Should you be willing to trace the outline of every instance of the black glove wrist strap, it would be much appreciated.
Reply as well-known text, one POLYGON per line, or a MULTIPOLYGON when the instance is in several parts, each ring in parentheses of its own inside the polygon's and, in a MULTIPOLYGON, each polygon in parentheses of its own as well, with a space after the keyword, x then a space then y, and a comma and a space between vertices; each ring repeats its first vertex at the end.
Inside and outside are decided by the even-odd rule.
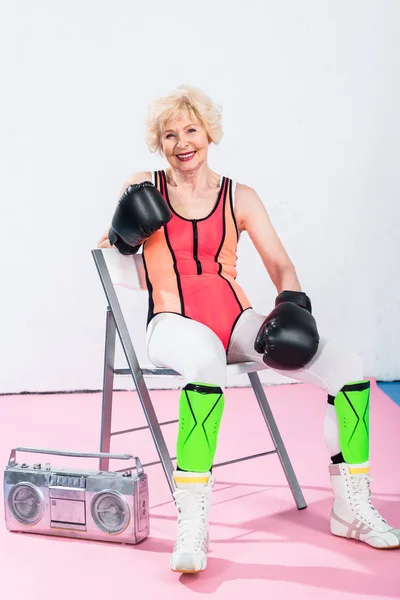
POLYGON ((122 240, 114 230, 110 227, 108 237, 111 245, 117 248, 121 254, 126 255, 132 255, 137 253, 140 247, 140 245, 133 247, 128 244, 122 240))
POLYGON ((277 297, 275 301, 275 307, 284 302, 290 302, 294 303, 312 313, 312 308, 310 298, 303 292, 284 290, 277 297))

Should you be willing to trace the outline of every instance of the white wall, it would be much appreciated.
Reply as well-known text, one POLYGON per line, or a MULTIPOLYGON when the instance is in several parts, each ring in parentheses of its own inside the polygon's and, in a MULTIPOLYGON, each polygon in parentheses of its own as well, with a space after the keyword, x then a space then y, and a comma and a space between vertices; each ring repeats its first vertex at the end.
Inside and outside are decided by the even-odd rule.
MULTIPOLYGON (((400 343, 399 224, 400 47, 398 37, 400 2, 383 0, 223 1, 181 2, 117 0, 2 0, 0 20, 1 235, 0 392, 101 389, 102 381, 105 300, 90 252, 110 221, 120 186, 131 171, 163 168, 163 161, 148 153, 144 140, 144 118, 153 97, 182 83, 197 85, 224 107, 224 139, 211 153, 210 164, 214 169, 254 187, 261 196, 294 263, 305 291, 310 295, 321 333, 340 338, 363 356, 367 376, 399 380, 398 348, 400 343)), ((240 241, 240 279, 258 311, 271 310, 275 291, 248 239, 240 241)), ((267 374, 265 381, 281 381, 267 374)), ((142 336, 142 327, 133 336, 142 336)))

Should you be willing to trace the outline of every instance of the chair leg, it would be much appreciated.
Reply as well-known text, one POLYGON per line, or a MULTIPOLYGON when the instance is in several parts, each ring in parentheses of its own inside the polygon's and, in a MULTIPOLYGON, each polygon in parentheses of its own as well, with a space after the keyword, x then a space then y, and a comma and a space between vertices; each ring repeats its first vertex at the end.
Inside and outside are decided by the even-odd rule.
POLYGON ((264 392, 258 373, 254 372, 248 374, 252 386, 256 397, 268 428, 275 447, 294 498, 296 505, 299 510, 307 507, 306 502, 294 471, 289 457, 272 412, 264 392))
MULTIPOLYGON (((111 445, 112 400, 113 394, 114 373, 116 326, 110 309, 108 306, 106 317, 105 351, 104 360, 103 386, 102 401, 101 429, 100 434, 100 452, 109 454, 111 445)), ((100 458, 99 463, 99 469, 105 471, 109 471, 109 458, 100 458)))
POLYGON ((171 493, 174 491, 173 476, 173 464, 157 417, 141 370, 128 333, 125 323, 120 324, 119 334, 125 354, 139 397, 148 425, 160 459, 171 493))
POLYGON ((150 431, 153 438, 171 493, 174 491, 173 474, 174 467, 157 417, 149 393, 148 389, 137 361, 135 353, 129 337, 127 338, 122 328, 120 332, 120 337, 131 372, 150 431))

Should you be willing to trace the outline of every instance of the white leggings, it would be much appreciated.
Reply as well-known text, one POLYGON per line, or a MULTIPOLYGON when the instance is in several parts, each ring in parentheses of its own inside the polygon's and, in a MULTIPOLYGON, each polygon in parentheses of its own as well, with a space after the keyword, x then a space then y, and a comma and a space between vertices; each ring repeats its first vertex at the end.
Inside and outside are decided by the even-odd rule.
MULTIPOLYGON (((147 331, 147 350, 149 358, 156 367, 169 368, 175 370, 181 374, 186 384, 192 382, 198 382, 220 386, 224 390, 226 383, 227 364, 239 362, 253 361, 262 364, 266 369, 262 356, 254 350, 254 340, 266 316, 257 313, 252 309, 247 309, 239 318, 233 332, 227 354, 221 341, 211 329, 203 324, 173 313, 164 313, 156 315, 149 324, 147 331)), ((274 369, 278 373, 305 383, 312 383, 334 397, 345 384, 363 379, 363 365, 359 356, 344 350, 338 345, 321 337, 317 353, 311 362, 304 368, 290 371, 274 369)), ((324 427, 326 443, 331 456, 340 453, 338 424, 334 406, 327 403, 324 427)))

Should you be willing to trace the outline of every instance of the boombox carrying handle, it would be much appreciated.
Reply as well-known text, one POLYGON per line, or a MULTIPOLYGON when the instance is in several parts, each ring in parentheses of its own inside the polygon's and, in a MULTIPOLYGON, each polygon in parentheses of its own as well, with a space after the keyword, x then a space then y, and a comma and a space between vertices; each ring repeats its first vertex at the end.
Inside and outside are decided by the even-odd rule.
POLYGON ((139 458, 135 456, 128 454, 95 453, 85 453, 47 449, 32 447, 17 447, 12 449, 10 455, 8 464, 9 468, 16 464, 16 453, 17 451, 34 453, 64 456, 70 457, 91 458, 106 458, 124 460, 135 459, 135 467, 139 475, 143 474, 143 467, 139 458))

